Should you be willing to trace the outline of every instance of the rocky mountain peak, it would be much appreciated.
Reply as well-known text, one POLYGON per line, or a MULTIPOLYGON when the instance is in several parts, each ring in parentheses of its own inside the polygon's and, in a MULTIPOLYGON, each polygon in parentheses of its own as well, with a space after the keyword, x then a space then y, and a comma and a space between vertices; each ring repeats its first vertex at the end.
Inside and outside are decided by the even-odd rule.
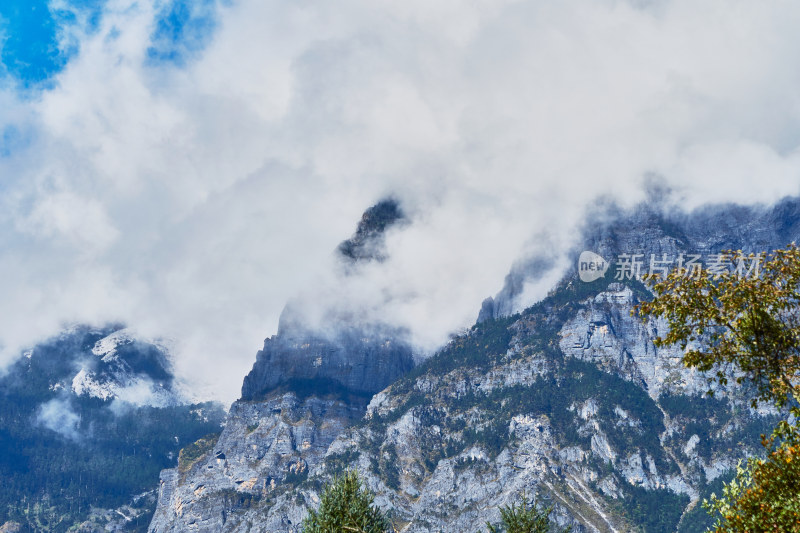
MULTIPOLYGON (((301 308, 289 301, 281 315, 277 335, 265 340, 263 349, 258 352, 254 366, 242 384, 242 400, 263 399, 282 392, 291 391, 302 396, 315 395, 323 397, 334 395, 365 406, 368 398, 388 385, 414 366, 412 351, 402 331, 382 323, 380 317, 374 317, 370 323, 354 318, 351 313, 334 308, 330 311, 328 320, 322 325, 310 326, 301 308)), ((383 261, 386 257, 384 238, 388 229, 407 220, 397 200, 390 198, 381 201, 365 211, 353 236, 339 245, 337 252, 350 265, 372 261, 383 261)))
POLYGON ((403 533, 438 531, 475 531, 498 519, 498 507, 517 501, 522 490, 554 504, 553 520, 578 532, 623 531, 694 533, 711 525, 699 503, 729 479, 738 459, 761 451, 759 435, 774 424, 774 413, 750 411, 744 390, 731 387, 715 390, 715 398, 706 398, 704 376, 682 365, 680 348, 655 346, 653 340, 667 326, 655 320, 645 324, 630 314, 634 305, 652 295, 635 276, 618 276, 615 265, 589 283, 579 277, 577 260, 583 249, 613 262, 622 254, 640 254, 646 274, 650 256, 700 254, 703 260, 728 248, 767 252, 798 238, 798 198, 771 206, 707 206, 689 213, 664 211, 665 202, 626 210, 606 205, 589 215, 568 269, 543 300, 519 312, 513 311, 526 283, 555 267, 551 257, 538 257, 514 266, 501 293, 483 303, 479 322, 412 369, 409 353, 390 328, 340 323, 328 333, 288 326, 264 345, 217 444, 187 472, 165 471, 151 532, 243 532, 256 530, 297 532, 309 506, 317 506, 322 485, 345 468, 357 468, 382 508, 389 509, 403 533))
POLYGON ((340 244, 337 249, 340 256, 350 263, 369 261, 382 261, 386 259, 386 253, 384 241, 385 232, 390 228, 398 225, 407 219, 397 199, 387 197, 365 211, 358 225, 354 235, 340 244))

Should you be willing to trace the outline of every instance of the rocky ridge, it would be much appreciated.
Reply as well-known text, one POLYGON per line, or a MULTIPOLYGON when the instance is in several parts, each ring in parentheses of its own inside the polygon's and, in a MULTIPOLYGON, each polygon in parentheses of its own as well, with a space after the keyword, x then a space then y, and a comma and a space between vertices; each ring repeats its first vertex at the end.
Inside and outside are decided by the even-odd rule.
MULTIPOLYGON (((297 531, 308 506, 317 504, 322 484, 342 468, 357 467, 399 529, 406 532, 439 531, 476 531, 499 516, 498 506, 515 501, 523 489, 555 503, 554 519, 579 531, 703 531, 706 516, 696 503, 718 485, 739 457, 759 451, 759 435, 774 422, 769 415, 750 410, 743 391, 718 388, 714 398, 704 397, 705 377, 683 367, 677 349, 657 349, 651 341, 665 325, 654 321, 644 324, 629 314, 635 304, 650 294, 634 277, 618 276, 614 268, 592 284, 579 281, 574 267, 546 299, 516 315, 496 314, 494 303, 485 304, 480 321, 467 333, 455 338, 441 351, 372 396, 368 404, 343 380, 344 390, 327 389, 317 395, 312 390, 269 383, 258 395, 248 395, 234 404, 221 437, 185 469, 164 470, 152 531, 297 531)), ((610 207, 589 224, 582 246, 607 258, 634 253, 659 257, 693 253, 712 254, 729 248, 761 251, 783 246, 798 237, 798 200, 787 200, 773 207, 715 206, 686 215, 667 215, 647 204, 625 213, 610 207)), ((297 359, 307 366, 312 356, 297 359)))

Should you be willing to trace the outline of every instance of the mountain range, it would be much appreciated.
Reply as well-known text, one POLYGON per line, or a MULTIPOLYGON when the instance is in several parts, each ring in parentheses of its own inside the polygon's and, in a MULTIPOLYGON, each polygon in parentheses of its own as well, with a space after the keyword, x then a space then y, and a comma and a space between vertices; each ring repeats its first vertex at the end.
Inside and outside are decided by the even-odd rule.
MULTIPOLYGON (((636 304, 652 297, 639 275, 693 261, 753 274, 756 263, 722 263, 721 251, 768 252, 800 237, 800 199, 788 198, 772 206, 710 205, 686 213, 655 196, 628 210, 611 203, 598 204, 589 212, 569 254, 570 266, 542 300, 524 308, 525 286, 549 278, 560 263, 555 256, 535 256, 514 264, 498 294, 476 303, 477 321, 431 355, 416 348, 409 333, 377 313, 355 312, 348 301, 335 302, 312 318, 303 298, 287 302, 276 334, 266 339, 243 383, 240 398, 225 412, 221 405, 203 401, 173 375, 169 342, 146 338, 121 324, 74 326, 24 352, 0 377, 3 408, 0 414, 0 531, 7 533, 31 531, 298 532, 308 508, 317 504, 324 485, 346 468, 356 468, 400 532, 479 531, 499 518, 499 507, 517 501, 523 491, 554 507, 551 520, 579 532, 700 532, 712 523, 698 502, 720 489, 742 457, 762 453, 759 436, 770 431, 779 414, 750 406, 751 390, 716 386, 710 398, 706 377, 682 366, 680 349, 655 347, 653 341, 667 324, 633 317, 636 304), (586 277, 587 257, 597 271, 586 277)), ((388 197, 366 210, 353 235, 334 250, 342 277, 360 276, 364 266, 379 267, 392 256, 387 234, 414 224, 398 200, 388 197)))
POLYGON ((118 324, 100 327, 74 326, 26 351, 0 378, 0 479, 0 532, 145 531, 155 508, 157 472, 174 464, 181 449, 206 434, 220 432, 225 413, 219 404, 197 401, 177 383, 170 366, 169 350, 162 342, 147 340, 118 324))
MULTIPOLYGON (((571 255, 572 265, 542 301, 515 312, 525 283, 539 279, 557 263, 550 257, 535 257, 515 265, 499 294, 482 302, 476 324, 427 358, 418 356, 405 333, 374 317, 369 322, 333 309, 323 327, 305 322, 302 311, 287 303, 278 333, 267 339, 244 383, 241 398, 230 407, 222 433, 199 441, 184 451, 179 466, 163 471, 150 532, 297 532, 309 506, 317 504, 323 485, 345 468, 356 468, 400 531, 480 531, 487 521, 498 521, 500 506, 516 501, 524 491, 554 505, 553 520, 576 531, 702 532, 711 522, 697 503, 722 486, 741 457, 761 452, 759 435, 773 427, 777 414, 767 409, 752 410, 747 389, 717 387, 709 398, 706 377, 684 367, 678 348, 656 348, 652 341, 667 324, 632 317, 633 306, 652 295, 637 277, 652 268, 687 260, 719 262, 722 250, 765 252, 784 246, 800 237, 800 201, 791 197, 771 206, 711 205, 686 213, 653 199, 627 210, 612 204, 600 204, 589 214, 571 255), (578 259, 582 251, 590 251, 612 266, 593 282, 580 281, 578 259)), ((388 198, 366 212, 353 237, 337 248, 343 265, 382 261, 391 254, 383 238, 385 230, 408 222, 398 201, 388 198)))

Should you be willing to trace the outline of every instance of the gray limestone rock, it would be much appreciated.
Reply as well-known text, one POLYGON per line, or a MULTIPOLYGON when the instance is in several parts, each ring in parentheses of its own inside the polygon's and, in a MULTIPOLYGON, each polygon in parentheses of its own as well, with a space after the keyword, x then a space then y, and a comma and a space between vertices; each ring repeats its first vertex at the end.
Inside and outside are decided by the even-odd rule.
MULTIPOLYGON (((666 326, 658 322, 641 323, 630 311, 648 292, 636 279, 613 280, 614 271, 592 284, 582 284, 573 266, 547 299, 517 315, 507 317, 525 276, 521 266, 500 297, 484 301, 479 323, 409 374, 410 350, 392 342, 391 335, 310 336, 291 326, 266 342, 217 443, 192 464, 162 473, 158 507, 150 532, 297 532, 308 508, 318 505, 321 487, 345 467, 357 468, 382 509, 389 511, 397 529, 404 532, 477 531, 499 520, 499 507, 517 501, 523 490, 554 504, 553 520, 578 532, 675 531, 710 482, 729 471, 744 454, 759 453, 758 433, 774 413, 749 410, 741 389, 719 389, 714 402, 704 399, 705 377, 682 366, 678 349, 657 349, 652 341, 666 326), (653 526, 630 505, 650 501, 669 509, 653 526)), ((665 214, 660 206, 645 205, 626 213, 609 206, 589 223, 581 246, 609 259, 621 253, 661 254, 710 253, 728 248, 770 251, 800 237, 800 202, 789 199, 774 207, 714 206, 688 214, 665 214)), ((530 270, 542 273, 546 260, 530 270)))

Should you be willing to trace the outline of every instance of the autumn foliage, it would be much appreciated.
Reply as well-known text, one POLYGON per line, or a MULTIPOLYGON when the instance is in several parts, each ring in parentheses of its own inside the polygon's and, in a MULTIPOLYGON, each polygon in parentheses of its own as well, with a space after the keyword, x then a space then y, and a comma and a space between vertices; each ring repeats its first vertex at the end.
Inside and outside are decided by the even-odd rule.
MULTIPOLYGON (((732 375, 739 384, 752 384, 757 389, 751 404, 770 403, 788 416, 775 429, 771 437, 761 437, 767 452, 765 459, 751 458, 737 469, 736 478, 725 486, 721 498, 715 495, 703 505, 718 518, 714 527, 716 532, 800 532, 800 407, 800 283, 800 249, 793 245, 784 250, 777 250, 749 276, 703 271, 692 273, 676 269, 664 279, 650 278, 655 298, 640 305, 638 310, 644 320, 652 317, 665 318, 670 329, 655 341, 657 346, 678 345, 684 350, 683 363, 707 374, 710 382, 725 386, 732 375)), ((745 259, 741 251, 728 253, 731 258, 745 259)), ((760 262, 760 257, 750 255, 746 259, 760 262)))

